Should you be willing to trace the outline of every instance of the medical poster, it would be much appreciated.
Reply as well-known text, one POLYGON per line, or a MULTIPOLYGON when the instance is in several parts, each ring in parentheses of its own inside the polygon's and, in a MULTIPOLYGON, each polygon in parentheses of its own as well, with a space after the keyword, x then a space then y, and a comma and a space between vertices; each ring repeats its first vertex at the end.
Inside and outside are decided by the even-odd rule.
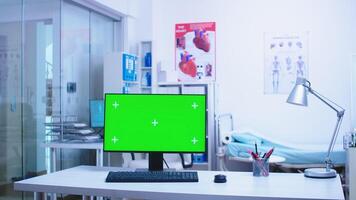
POLYGON ((123 53, 122 54, 123 79, 125 81, 136 81, 137 79, 137 60, 138 60, 137 56, 131 54, 123 53))
POLYGON ((215 81, 215 43, 216 39, 215 35, 216 27, 215 22, 208 22, 204 23, 195 23, 175 24, 175 66, 178 73, 178 81, 187 82, 196 82, 205 81, 203 82, 215 81))
POLYGON ((295 83, 297 77, 301 77, 308 78, 308 32, 303 33, 287 34, 279 34, 265 33, 265 41, 264 50, 265 54, 264 63, 264 94, 289 94, 295 83))

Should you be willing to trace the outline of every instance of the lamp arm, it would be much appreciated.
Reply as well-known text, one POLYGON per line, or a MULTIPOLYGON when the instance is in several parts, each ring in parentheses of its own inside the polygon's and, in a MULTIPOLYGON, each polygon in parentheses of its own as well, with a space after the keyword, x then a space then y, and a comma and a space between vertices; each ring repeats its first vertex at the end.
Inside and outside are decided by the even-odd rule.
POLYGON ((344 115, 345 109, 338 105, 334 102, 327 98, 323 96, 314 90, 309 86, 304 85, 308 90, 308 91, 316 97, 321 101, 324 103, 336 112, 338 117, 344 115))
POLYGON ((335 127, 331 141, 329 145, 327 155, 325 160, 326 168, 327 171, 331 169, 332 167, 332 162, 330 158, 330 155, 333 150, 334 146, 336 142, 337 136, 339 132, 340 127, 343 119, 343 114, 342 116, 338 116, 337 122, 335 127))
POLYGON ((304 85, 309 91, 312 94, 327 105, 337 113, 337 120, 336 125, 334 129, 331 141, 329 145, 327 155, 325 161, 326 166, 326 170, 329 171, 332 167, 332 162, 330 158, 330 155, 333 150, 340 128, 343 118, 345 110, 334 102, 323 96, 317 92, 310 88, 312 87, 305 85, 304 85))

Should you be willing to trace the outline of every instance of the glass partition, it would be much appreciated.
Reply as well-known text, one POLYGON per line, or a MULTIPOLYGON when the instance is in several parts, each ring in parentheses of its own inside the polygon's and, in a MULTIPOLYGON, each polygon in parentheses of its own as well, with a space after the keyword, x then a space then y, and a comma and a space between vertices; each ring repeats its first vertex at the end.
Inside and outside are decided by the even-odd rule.
POLYGON ((22 7, 21 0, 2 0, 0 3, 0 120, 0 200, 17 199, 21 197, 21 193, 14 192, 12 182, 21 179, 23 167, 22 162, 23 158, 22 143, 22 108, 25 107, 21 102, 21 90, 22 76, 21 71, 22 59, 22 39, 21 30, 22 26, 21 22, 22 18, 22 7))
MULTIPOLYGON (((62 101, 62 120, 65 122, 77 122, 89 124, 89 75, 90 31, 90 11, 66 1, 63 1, 62 6, 61 40, 61 47, 62 83, 61 97, 62 101)), ((74 166, 82 164, 88 164, 89 156, 88 150, 78 150, 66 149, 61 151, 61 164, 60 169, 68 168, 74 166)), ((67 130, 63 132, 66 134, 67 130)))
POLYGON ((109 53, 114 51, 114 22, 112 19, 96 13, 91 11, 90 20, 90 42, 91 46, 90 55, 90 99, 103 99, 103 80, 104 56, 109 53))
POLYGON ((61 54, 62 76, 62 87, 63 117, 71 116, 75 117, 78 121, 89 122, 89 66, 89 41, 90 33, 89 18, 90 12, 85 9, 64 1, 62 5, 62 15, 61 38, 61 54))
POLYGON ((60 111, 59 101, 60 97, 60 93, 55 89, 60 87, 59 76, 60 78, 59 48, 60 49, 59 43, 60 11, 60 1, 51 1, 23 0, 23 40, 25 41, 23 47, 23 84, 22 88, 23 110, 23 148, 24 174, 24 178, 41 175, 47 173, 48 164, 46 165, 47 156, 46 151, 42 144, 47 136, 45 124, 60 111))
MULTIPOLYGON (((48 173, 50 168, 50 153, 41 145, 44 141, 55 137, 48 125, 55 121, 63 121, 69 116, 73 116, 78 121, 89 124, 89 99, 102 99, 103 93, 103 60, 105 55, 119 46, 114 32, 117 32, 117 21, 99 14, 92 10, 68 0, 53 0, 49 1, 37 0, 0 0, 0 7, 0 161, 0 200, 24 199, 32 199, 34 195, 13 191, 13 182, 19 180, 48 173)), ((57 150, 61 153, 57 158, 57 170, 83 164, 95 164, 95 152, 86 150, 57 150)))

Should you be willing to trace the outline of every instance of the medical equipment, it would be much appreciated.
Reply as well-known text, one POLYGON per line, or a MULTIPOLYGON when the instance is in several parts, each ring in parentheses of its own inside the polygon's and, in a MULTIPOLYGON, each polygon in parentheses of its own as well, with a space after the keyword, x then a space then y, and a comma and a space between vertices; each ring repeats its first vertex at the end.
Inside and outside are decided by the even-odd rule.
MULTIPOLYGON (((273 154, 275 156, 279 156, 285 158, 284 162, 278 164, 279 166, 289 168, 306 168, 310 166, 317 166, 324 162, 324 157, 327 153, 324 148, 324 145, 316 145, 294 144, 289 144, 285 142, 278 141, 259 134, 253 131, 239 132, 234 131, 231 135, 231 142, 226 147, 226 156, 231 157, 247 158, 251 157, 248 151, 254 149, 254 143, 257 142, 259 151, 266 152, 272 147, 275 147, 273 154)), ((346 156, 344 149, 341 146, 337 145, 335 149, 330 156, 333 160, 333 164, 338 166, 342 166, 345 164, 346 156)))
MULTIPOLYGON (((218 170, 248 171, 252 170, 250 155, 248 151, 254 149, 255 142, 257 142, 259 151, 267 152, 270 148, 275 147, 272 157, 278 157, 277 162, 270 160, 270 164, 272 164, 280 170, 287 172, 293 172, 300 171, 306 168, 313 167, 323 167, 324 158, 327 153, 325 149, 325 145, 318 145, 316 144, 310 145, 291 143, 287 143, 284 141, 279 141, 274 138, 268 138, 265 134, 257 132, 251 129, 247 130, 247 129, 236 131, 233 124, 234 120, 232 114, 224 114, 217 117, 218 127, 217 144, 218 144, 217 148, 219 151, 217 152, 218 164, 218 170), (225 143, 224 138, 228 138, 229 142, 225 143)), ((346 159, 346 155, 342 145, 336 145, 330 156, 333 161, 334 168, 341 168, 345 165, 346 159)))
POLYGON ((320 100, 327 105, 337 113, 337 121, 328 150, 327 155, 325 159, 325 164, 326 164, 325 168, 312 168, 304 170, 304 174, 306 177, 319 178, 331 178, 336 177, 336 171, 332 167, 332 162, 330 158, 330 154, 334 147, 336 140, 345 111, 343 108, 327 98, 323 96, 311 88, 311 83, 304 78, 297 78, 296 83, 287 100, 287 103, 304 106, 308 106, 307 96, 308 92, 312 94, 320 100))
POLYGON ((230 134, 234 129, 233 118, 232 114, 228 113, 224 114, 222 114, 217 117, 218 134, 217 137, 216 150, 217 148, 216 154, 218 161, 218 169, 224 171, 228 171, 225 165, 224 156, 225 158, 225 151, 226 146, 225 145, 229 144, 231 140, 230 134), (226 127, 226 123, 228 123, 229 128, 225 129, 224 127, 226 127), (228 119, 227 121, 225 120, 228 119))
POLYGON ((356 147, 356 130, 355 128, 352 132, 348 132, 344 135, 343 140, 344 149, 347 149, 351 147, 356 147))

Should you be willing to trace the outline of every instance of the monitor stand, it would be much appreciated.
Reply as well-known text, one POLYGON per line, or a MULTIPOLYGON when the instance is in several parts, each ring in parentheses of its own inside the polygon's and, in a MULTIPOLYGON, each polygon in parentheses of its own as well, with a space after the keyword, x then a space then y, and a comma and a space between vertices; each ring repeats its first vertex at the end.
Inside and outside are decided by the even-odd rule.
POLYGON ((146 168, 138 168, 134 171, 140 171, 138 172, 145 171, 175 171, 177 170, 173 168, 165 169, 163 167, 163 153, 160 153, 152 152, 150 153, 149 154, 149 159, 148 157, 149 164, 148 162, 149 167, 148 169, 146 168))
POLYGON ((163 171, 163 153, 159 153, 153 152, 155 153, 151 152, 153 153, 149 153, 149 171, 163 171))

